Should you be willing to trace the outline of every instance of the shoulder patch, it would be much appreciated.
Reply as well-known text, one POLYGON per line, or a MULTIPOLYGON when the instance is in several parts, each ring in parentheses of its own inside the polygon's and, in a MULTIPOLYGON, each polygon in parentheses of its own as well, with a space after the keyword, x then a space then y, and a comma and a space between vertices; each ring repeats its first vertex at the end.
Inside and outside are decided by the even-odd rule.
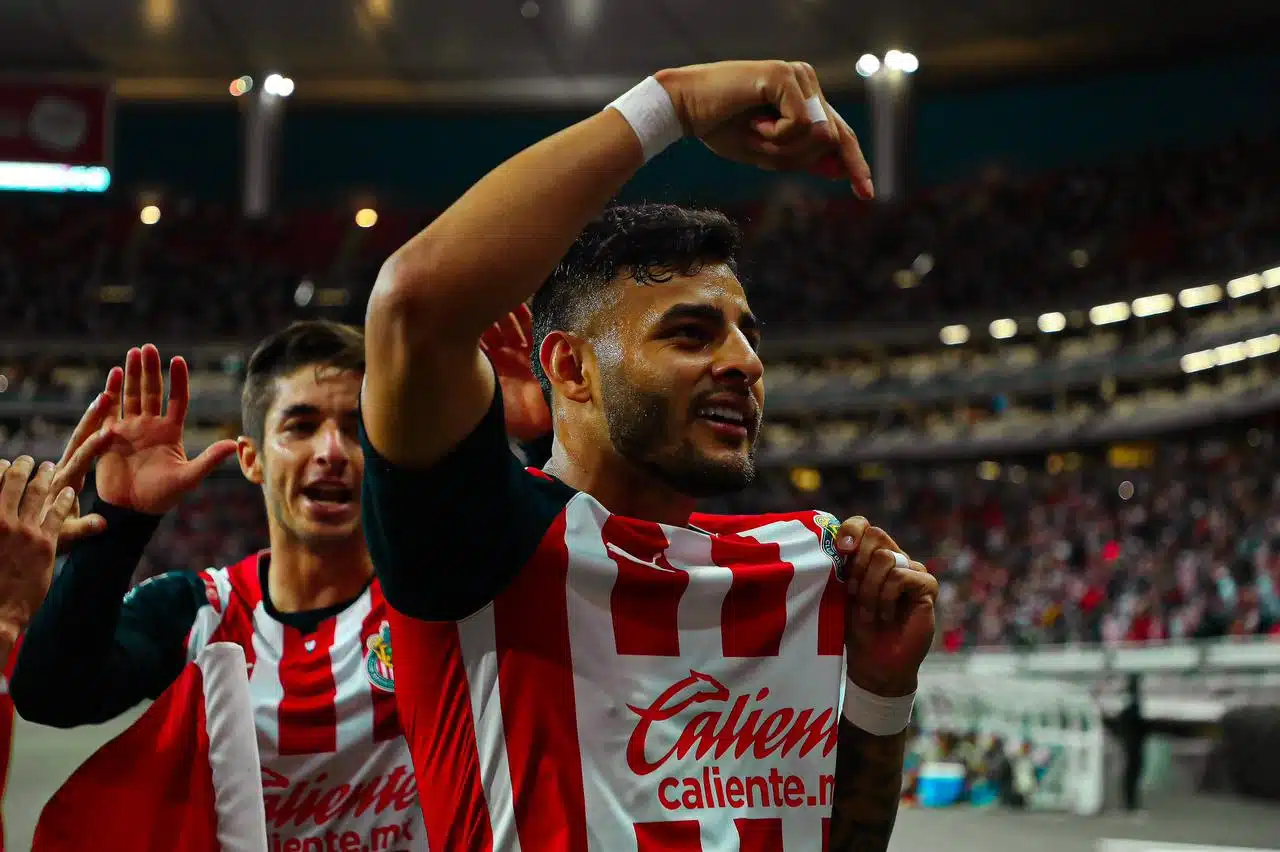
POLYGON ((384 692, 393 693, 395 689, 390 627, 389 622, 384 620, 381 624, 378 632, 369 636, 366 641, 365 667, 367 678, 374 687, 384 692))
POLYGON ((824 551, 832 561, 837 579, 844 583, 847 579, 845 560, 836 548, 836 539, 840 526, 840 521, 827 512, 815 512, 815 521, 821 532, 821 545, 824 551))

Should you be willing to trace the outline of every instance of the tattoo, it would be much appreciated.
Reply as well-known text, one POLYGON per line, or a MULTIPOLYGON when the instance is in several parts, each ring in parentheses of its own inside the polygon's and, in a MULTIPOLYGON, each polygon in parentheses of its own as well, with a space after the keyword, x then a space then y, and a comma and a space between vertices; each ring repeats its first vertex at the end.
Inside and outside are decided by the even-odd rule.
POLYGON ((894 826, 900 799, 907 732, 885 737, 874 736, 856 727, 842 716, 840 720, 829 844, 830 852, 886 852, 894 826))

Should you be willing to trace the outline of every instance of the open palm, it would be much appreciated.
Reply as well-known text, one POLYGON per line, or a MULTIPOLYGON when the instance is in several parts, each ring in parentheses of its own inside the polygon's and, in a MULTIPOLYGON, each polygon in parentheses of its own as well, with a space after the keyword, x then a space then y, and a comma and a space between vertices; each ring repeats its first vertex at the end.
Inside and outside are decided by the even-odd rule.
POLYGON ((236 443, 230 439, 216 442, 194 459, 187 458, 183 440, 186 413, 189 403, 189 374, 185 360, 177 356, 170 362, 168 407, 164 411, 164 384, 158 350, 149 344, 129 351, 124 371, 114 368, 108 378, 108 395, 123 382, 122 409, 108 416, 104 426, 112 434, 109 449, 98 461, 96 472, 96 488, 101 499, 112 505, 150 514, 164 514, 219 464, 236 451, 236 443))
POLYGON ((534 440, 551 431, 551 415, 540 385, 532 370, 532 316, 526 304, 494 324, 482 335, 480 343, 494 367, 502 391, 507 432, 522 441, 534 440))

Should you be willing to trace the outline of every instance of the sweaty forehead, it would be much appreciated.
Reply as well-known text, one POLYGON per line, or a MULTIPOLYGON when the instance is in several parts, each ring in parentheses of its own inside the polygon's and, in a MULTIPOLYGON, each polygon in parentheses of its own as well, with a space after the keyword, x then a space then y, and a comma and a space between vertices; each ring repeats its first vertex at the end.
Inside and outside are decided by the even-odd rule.
POLYGON ((650 326, 661 321, 668 310, 679 305, 693 305, 710 307, 719 310, 731 322, 736 322, 739 317, 750 312, 744 289, 736 275, 725 264, 713 264, 703 268, 691 276, 675 275, 670 280, 640 285, 627 281, 623 282, 619 306, 643 326, 650 326))

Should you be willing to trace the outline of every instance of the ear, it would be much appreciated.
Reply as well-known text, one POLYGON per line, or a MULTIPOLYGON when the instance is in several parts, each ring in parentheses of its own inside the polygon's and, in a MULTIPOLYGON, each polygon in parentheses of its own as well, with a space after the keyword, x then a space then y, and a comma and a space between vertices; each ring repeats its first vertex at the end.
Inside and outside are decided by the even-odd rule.
POLYGON ((553 331, 543 339, 538 355, 541 366, 555 390, 568 400, 581 403, 589 401, 591 397, 590 382, 584 369, 584 359, 585 341, 575 335, 562 331, 553 331))
POLYGON ((237 438, 237 457, 243 475, 251 483, 258 486, 262 485, 264 479, 261 462, 261 457, 255 444, 251 438, 242 435, 237 438))

